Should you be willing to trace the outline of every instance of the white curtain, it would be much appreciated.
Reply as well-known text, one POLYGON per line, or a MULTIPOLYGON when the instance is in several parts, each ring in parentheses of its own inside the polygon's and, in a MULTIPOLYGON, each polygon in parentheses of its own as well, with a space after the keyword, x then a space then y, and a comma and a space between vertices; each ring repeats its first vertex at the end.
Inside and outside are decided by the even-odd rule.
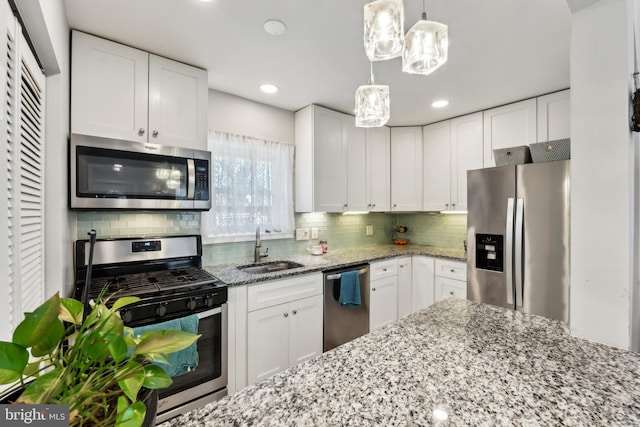
POLYGON ((294 226, 293 191, 293 174, 294 146, 290 144, 244 136, 218 131, 210 131, 208 145, 212 155, 211 181, 212 191, 212 209, 202 214, 203 237, 210 242, 252 240, 255 236, 256 227, 260 227, 263 237, 292 237, 294 226))

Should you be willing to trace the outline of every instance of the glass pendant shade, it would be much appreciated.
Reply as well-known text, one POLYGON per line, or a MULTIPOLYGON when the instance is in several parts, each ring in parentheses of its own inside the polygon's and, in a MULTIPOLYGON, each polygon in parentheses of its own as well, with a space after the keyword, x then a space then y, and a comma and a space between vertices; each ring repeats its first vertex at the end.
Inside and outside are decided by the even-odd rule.
POLYGON ((448 26, 444 24, 433 21, 426 20, 426 14, 423 13, 422 20, 418 21, 407 33, 405 37, 402 59, 402 70, 407 73, 427 75, 434 71, 447 61, 448 53, 448 26))
POLYGON ((355 101, 356 127, 380 127, 386 124, 390 117, 390 109, 389 86, 385 85, 376 85, 371 82, 370 84, 360 86, 357 90, 355 96, 355 101))
POLYGON ((402 0, 377 0, 366 4, 364 7, 364 45, 366 54, 371 61, 385 60, 401 56, 404 42, 404 9, 402 0))

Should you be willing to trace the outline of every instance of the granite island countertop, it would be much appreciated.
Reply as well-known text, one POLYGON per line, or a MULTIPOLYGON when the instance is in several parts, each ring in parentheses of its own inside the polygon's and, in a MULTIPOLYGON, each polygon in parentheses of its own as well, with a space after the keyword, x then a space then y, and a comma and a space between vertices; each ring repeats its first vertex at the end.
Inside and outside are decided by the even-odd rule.
POLYGON ((433 417, 446 414, 450 426, 484 425, 569 426, 640 426, 640 355, 572 337, 565 323, 460 299, 448 299, 357 339, 206 406, 163 423, 161 427, 224 426, 286 426, 443 425, 433 417))
POLYGON ((457 249, 418 245, 374 245, 370 246, 336 250, 330 250, 325 254, 318 256, 307 254, 282 257, 269 257, 257 263, 233 264, 223 264, 203 267, 210 273, 230 286, 234 286, 284 278, 304 274, 346 267, 359 264, 402 256, 421 255, 460 261, 466 261, 466 254, 464 249, 457 249), (238 270, 237 266, 248 265, 257 265, 283 260, 292 261, 304 265, 301 267, 262 274, 249 274, 238 270))

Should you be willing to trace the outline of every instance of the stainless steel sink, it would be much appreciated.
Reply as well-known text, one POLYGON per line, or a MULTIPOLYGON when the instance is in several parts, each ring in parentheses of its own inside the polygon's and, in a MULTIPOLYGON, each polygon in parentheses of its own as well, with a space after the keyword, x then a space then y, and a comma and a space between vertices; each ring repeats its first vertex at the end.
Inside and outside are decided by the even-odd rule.
POLYGON ((288 261, 276 261, 257 265, 254 264, 237 267, 239 270, 249 274, 261 274, 285 270, 301 267, 304 265, 294 262, 288 261))

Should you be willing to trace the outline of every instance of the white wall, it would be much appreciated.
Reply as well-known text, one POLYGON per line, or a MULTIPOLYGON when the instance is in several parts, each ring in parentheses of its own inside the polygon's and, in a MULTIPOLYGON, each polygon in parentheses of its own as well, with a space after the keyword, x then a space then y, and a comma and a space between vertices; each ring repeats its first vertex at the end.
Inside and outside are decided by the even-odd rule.
POLYGON ((294 113, 289 111, 259 103, 243 98, 214 90, 209 90, 209 99, 208 122, 209 130, 216 130, 294 144, 294 113))
POLYGON ((73 281, 73 272, 72 243, 76 238, 75 215, 67 209, 68 165, 67 151, 69 124, 70 59, 69 40, 70 31, 67 21, 63 0, 15 0, 35 49, 45 71, 46 78, 45 97, 45 218, 45 264, 46 298, 59 290, 63 296, 69 296, 72 291, 73 281))
POLYGON ((602 0, 579 10, 574 10, 572 16, 571 65, 571 102, 572 172, 571 289, 570 326, 573 335, 626 349, 630 348, 630 335, 635 266, 637 262, 634 252, 635 242, 635 175, 635 147, 629 126, 629 99, 633 57, 632 8, 634 0, 602 0))

